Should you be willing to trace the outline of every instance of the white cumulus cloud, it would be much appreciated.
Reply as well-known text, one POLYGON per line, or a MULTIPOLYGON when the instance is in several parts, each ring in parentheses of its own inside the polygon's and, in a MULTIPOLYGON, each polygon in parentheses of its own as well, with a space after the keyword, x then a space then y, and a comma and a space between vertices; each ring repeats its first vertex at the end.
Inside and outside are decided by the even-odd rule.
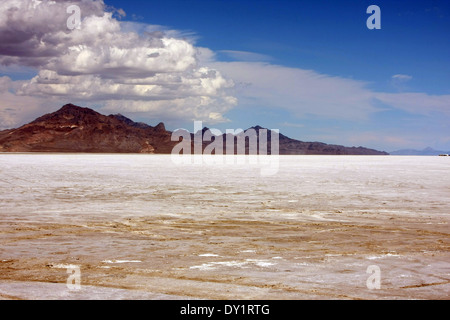
POLYGON ((412 79, 413 77, 409 75, 401 74, 397 74, 392 76, 392 79, 399 81, 408 81, 412 79))
MULTIPOLYGON (((38 74, 15 91, 17 95, 42 98, 59 99, 63 104, 72 101, 85 101, 89 104, 101 105, 112 112, 119 110, 124 113, 136 110, 147 110, 148 115, 154 114, 163 115, 170 111, 170 118, 189 118, 214 122, 226 121, 224 113, 236 105, 236 99, 228 94, 227 90, 233 86, 233 81, 224 78, 217 70, 201 65, 199 57, 201 50, 195 47, 190 41, 175 37, 178 33, 164 30, 156 31, 152 25, 140 30, 130 23, 123 24, 115 18, 113 12, 108 12, 102 0, 89 0, 69 1, 3 0, 0 4, 0 64, 30 66, 38 70, 38 74), (82 19, 80 29, 72 30, 66 26, 69 15, 66 8, 71 5, 79 6, 82 19)), ((122 11, 117 11, 122 16, 126 14, 122 11)))

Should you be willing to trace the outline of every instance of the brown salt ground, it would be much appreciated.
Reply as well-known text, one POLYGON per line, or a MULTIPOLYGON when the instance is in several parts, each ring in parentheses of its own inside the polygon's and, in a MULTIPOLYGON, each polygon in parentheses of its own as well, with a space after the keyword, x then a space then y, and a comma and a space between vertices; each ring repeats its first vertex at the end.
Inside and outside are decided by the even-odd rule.
POLYGON ((105 155, 12 155, 0 155, 0 297, 4 299, 343 299, 450 299, 450 251, 449 222, 450 162, 442 157, 355 157, 347 156, 325 157, 301 156, 281 157, 277 174, 263 178, 258 170, 241 166, 174 166, 169 156, 105 155), (67 283, 74 269, 79 270, 80 290, 71 290, 67 283), (374 276, 380 277, 379 289, 372 287, 374 276), (367 273, 374 268, 380 273, 367 273))
POLYGON ((448 220, 443 216, 406 218, 402 216, 356 212, 335 212, 322 217, 307 215, 300 221, 272 218, 254 220, 248 219, 183 219, 162 217, 134 218, 102 222, 90 222, 86 224, 27 223, 1 224, 0 296, 7 299, 67 299, 90 298, 125 299, 341 299, 448 299, 450 293, 448 220), (81 291, 69 290, 66 284, 69 275, 66 269, 72 265, 79 266, 81 291), (366 272, 370 265, 378 265, 380 272, 380 289, 368 289, 367 281, 371 274, 366 272))

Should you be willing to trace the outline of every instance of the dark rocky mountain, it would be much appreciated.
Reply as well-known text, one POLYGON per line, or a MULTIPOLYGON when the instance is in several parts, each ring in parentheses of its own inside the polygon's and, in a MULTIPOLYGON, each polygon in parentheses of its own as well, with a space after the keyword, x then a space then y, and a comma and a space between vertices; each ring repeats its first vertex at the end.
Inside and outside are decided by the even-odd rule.
MULTIPOLYGON (((334 145, 317 142, 304 142, 290 138, 280 133, 278 134, 279 154, 284 155, 388 155, 388 153, 362 147, 347 147, 339 145, 334 145)), ((250 128, 244 132, 234 136, 230 134, 224 134, 214 139, 222 139, 223 150, 223 154, 226 154, 226 145, 228 140, 234 141, 234 154, 240 154, 238 147, 239 144, 238 139, 239 136, 247 136, 245 143, 245 154, 250 154, 249 141, 253 135, 256 142, 256 148, 259 148, 260 141, 260 133, 262 129, 267 133, 267 137, 262 144, 267 146, 267 153, 263 154, 271 154, 272 139, 271 138, 272 134, 271 130, 266 129, 258 125, 250 128), (249 130, 255 130, 249 135, 249 130)), ((202 135, 209 129, 207 128, 202 128, 202 135)), ((203 147, 205 147, 211 142, 203 143, 203 147)), ((194 139, 194 135, 191 135, 191 139, 194 139)), ((259 149, 258 150, 254 152, 259 152, 259 149)))
MULTIPOLYGON (((33 121, 16 129, 0 131, 0 152, 74 152, 97 153, 145 153, 170 154, 179 141, 171 141, 172 132, 166 130, 163 122, 154 127, 143 123, 138 123, 120 114, 106 116, 88 108, 67 104, 57 111, 40 117, 33 121)), ((347 155, 387 155, 387 153, 361 147, 347 147, 316 142, 304 142, 292 139, 279 133, 279 153, 294 155, 298 154, 347 155)), ((223 134, 212 139, 223 139, 224 153, 226 153, 226 142, 227 138, 237 144, 239 134, 236 136, 223 134)), ((253 132, 259 143, 260 133, 264 128, 258 126, 247 129, 246 133, 253 132), (251 128, 255 131, 247 131, 251 128)), ((268 153, 271 154, 271 131, 267 129, 268 153)), ((194 143, 195 134, 190 134, 192 151, 194 143)), ((212 142, 204 140, 202 144, 203 149, 212 142)), ((205 128, 201 131, 203 135, 209 128, 205 128)), ((247 154, 249 149, 248 142, 245 147, 247 154)), ((234 152, 238 154, 238 149, 235 144, 234 152)))
POLYGON ((171 133, 165 130, 163 124, 154 127, 141 123, 137 123, 121 115, 114 115, 106 116, 90 109, 69 104, 64 106, 59 110, 53 113, 47 114, 17 129, 0 131, 0 151, 7 152, 61 152, 112 153, 170 153, 174 144, 171 140, 171 133))

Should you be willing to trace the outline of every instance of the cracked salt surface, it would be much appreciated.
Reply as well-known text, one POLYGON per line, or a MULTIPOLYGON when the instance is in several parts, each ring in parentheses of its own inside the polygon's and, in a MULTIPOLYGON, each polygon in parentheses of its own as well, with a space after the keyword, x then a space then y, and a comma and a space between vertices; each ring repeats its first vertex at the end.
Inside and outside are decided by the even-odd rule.
POLYGON ((387 253, 387 254, 376 256, 372 256, 366 257, 366 259, 371 260, 382 259, 388 257, 401 257, 401 255, 397 254, 387 253))
POLYGON ((12 298, 19 298, 29 300, 168 300, 191 299, 188 297, 167 294, 163 294, 156 292, 148 292, 140 290, 133 290, 96 286, 82 285, 79 290, 69 290, 66 284, 55 283, 33 282, 3 281, 0 280, 0 298, 4 296, 12 298))
POLYGON ((67 264, 51 264, 49 265, 51 268, 64 269, 72 269, 79 268, 79 265, 67 264))
POLYGON ((213 262, 205 263, 201 265, 195 266, 191 266, 190 269, 209 270, 215 269, 220 266, 227 267, 245 268, 249 268, 253 265, 259 267, 266 268, 275 265, 275 263, 268 261, 264 260, 252 259, 247 259, 244 261, 229 261, 213 262))
POLYGON ((140 263, 143 261, 137 260, 104 260, 101 262, 111 264, 115 264, 132 263, 140 263))
POLYGON ((443 299, 450 293, 449 262, 450 162, 442 157, 282 156, 277 175, 261 177, 259 168, 244 165, 206 166, 174 165, 169 155, 0 154, 0 242, 0 295, 34 299, 40 287, 52 299, 76 297, 66 293, 63 286, 54 291, 48 282, 66 282, 68 268, 79 267, 86 298, 108 296, 124 298, 140 296, 133 289, 157 298, 159 294, 213 299, 271 299, 372 298, 443 299), (366 286, 368 265, 379 265, 382 277, 382 290, 370 291, 366 286), (102 287, 113 287, 119 291, 112 293, 102 287))

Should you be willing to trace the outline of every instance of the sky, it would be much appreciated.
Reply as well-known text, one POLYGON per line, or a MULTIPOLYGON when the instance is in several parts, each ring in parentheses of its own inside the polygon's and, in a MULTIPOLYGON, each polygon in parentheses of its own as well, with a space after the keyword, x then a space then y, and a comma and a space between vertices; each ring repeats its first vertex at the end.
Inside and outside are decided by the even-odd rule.
POLYGON ((193 131, 194 121, 202 121, 205 126, 221 130, 247 128, 257 125, 276 130, 294 139, 373 148, 386 151, 410 148, 421 149, 428 147, 450 151, 450 2, 446 0, 425 1, 379 0, 302 1, 298 0, 167 0, 163 1, 83 0, 42 1, 34 0, 1 0, 0 5, 0 130, 20 126, 43 114, 55 111, 68 102, 88 107, 104 114, 120 113, 134 120, 154 125, 162 121, 169 130, 184 128, 193 131), (380 24, 381 29, 369 29, 366 22, 372 19, 380 24), (379 17, 367 9, 371 4, 380 7, 379 17))

